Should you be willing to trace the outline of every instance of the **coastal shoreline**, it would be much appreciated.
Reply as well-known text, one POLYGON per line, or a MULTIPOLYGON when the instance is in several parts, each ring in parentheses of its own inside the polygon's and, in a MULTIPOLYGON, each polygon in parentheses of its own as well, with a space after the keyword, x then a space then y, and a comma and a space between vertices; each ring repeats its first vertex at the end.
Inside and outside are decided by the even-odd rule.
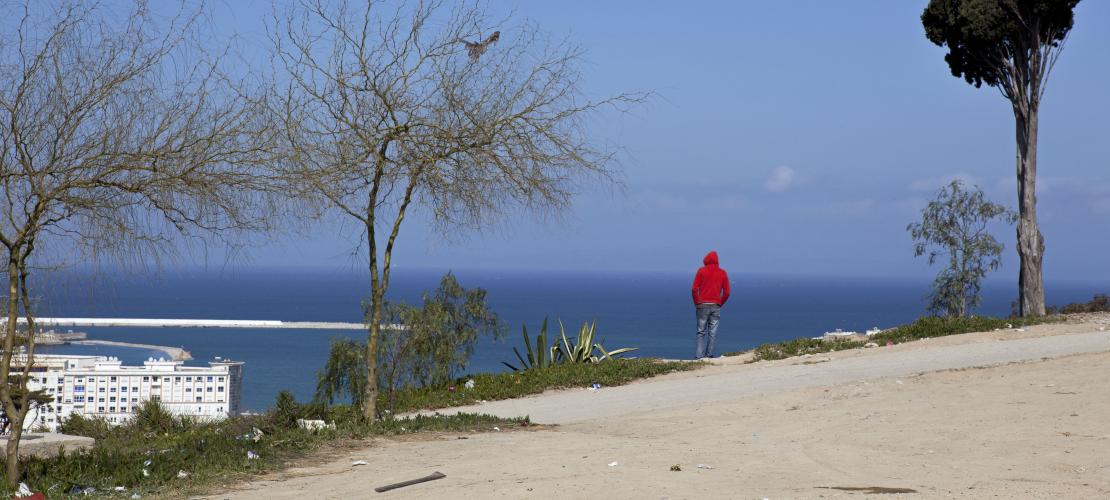
POLYGON ((81 345, 96 345, 118 347, 137 348, 161 351, 169 355, 172 360, 177 361, 186 361, 194 359, 189 351, 182 348, 155 345, 113 341, 105 340, 81 340, 77 341, 71 341, 70 344, 81 345))

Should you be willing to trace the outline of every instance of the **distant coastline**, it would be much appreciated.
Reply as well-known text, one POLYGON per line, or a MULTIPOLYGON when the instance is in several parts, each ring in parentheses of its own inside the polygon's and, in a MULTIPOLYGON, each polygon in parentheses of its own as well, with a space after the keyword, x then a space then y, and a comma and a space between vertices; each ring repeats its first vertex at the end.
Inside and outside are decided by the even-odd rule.
POLYGON ((182 348, 155 345, 113 341, 105 340, 80 340, 70 342, 70 344, 77 345, 98 345, 118 347, 137 348, 161 351, 170 356, 170 358, 176 361, 186 361, 194 359, 190 352, 182 348))

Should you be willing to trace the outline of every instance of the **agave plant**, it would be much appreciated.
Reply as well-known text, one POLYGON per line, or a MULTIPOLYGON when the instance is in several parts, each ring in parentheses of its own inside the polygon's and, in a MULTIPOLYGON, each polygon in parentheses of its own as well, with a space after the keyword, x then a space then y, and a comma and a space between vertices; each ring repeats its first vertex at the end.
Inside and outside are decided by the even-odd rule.
POLYGON ((502 360, 502 363, 514 371, 521 371, 538 368, 544 368, 554 363, 554 347, 547 348, 547 318, 545 318, 536 337, 534 351, 527 330, 526 326, 522 325, 522 334, 527 353, 527 359, 514 346, 513 350, 520 362, 520 368, 502 360))
POLYGON ((584 323, 580 329, 575 343, 572 345, 565 333, 564 326, 560 320, 560 338, 552 348, 551 357, 558 363, 584 363, 591 362, 596 363, 638 349, 636 348, 622 348, 607 352, 600 342, 594 343, 596 328, 596 320, 591 323, 584 323), (599 352, 600 356, 594 353, 595 350, 599 352))
POLYGON ((508 362, 502 361, 504 365, 515 371, 522 371, 537 368, 541 369, 555 364, 570 363, 597 363, 637 349, 638 348, 623 348, 612 351, 607 351, 600 342, 594 342, 596 327, 596 321, 589 323, 584 323, 580 330, 577 338, 573 344, 566 335, 564 325, 559 320, 560 335, 549 348, 547 341, 547 318, 545 318, 535 339, 534 350, 526 328, 522 326, 522 334, 528 357, 523 356, 514 346, 513 350, 520 363, 519 367, 508 362))

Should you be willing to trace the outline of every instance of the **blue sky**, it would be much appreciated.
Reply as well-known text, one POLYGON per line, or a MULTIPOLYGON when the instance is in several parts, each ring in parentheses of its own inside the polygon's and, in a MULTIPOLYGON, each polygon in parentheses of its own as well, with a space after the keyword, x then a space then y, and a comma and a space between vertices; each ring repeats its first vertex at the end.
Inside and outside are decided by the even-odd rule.
MULTIPOLYGON (((953 177, 980 184, 994 201, 1015 207, 1013 118, 1008 102, 993 88, 976 89, 951 76, 943 60, 944 50, 926 41, 919 18, 926 1, 644 2, 536 2, 500 0, 490 3, 495 18, 512 14, 505 31, 527 18, 555 36, 568 36, 585 48, 584 85, 588 95, 601 96, 627 91, 654 91, 653 101, 627 114, 601 117, 594 130, 599 142, 621 147, 621 187, 585 186, 570 212, 546 221, 522 214, 482 233, 460 233, 445 238, 417 220, 403 228, 393 260, 399 267, 648 270, 688 270, 697 266, 706 250, 718 249, 723 266, 733 271, 827 275, 926 276, 932 272, 922 259, 914 259, 906 225, 913 221, 934 191, 953 177)), ((1046 241, 1045 273, 1048 280, 1110 280, 1110 260, 1105 257, 1110 238, 1110 158, 1107 149, 1110 67, 1110 2, 1087 0, 1079 5, 1071 38, 1053 74, 1042 109, 1038 185, 1040 222, 1046 241)), ((251 250, 251 265, 361 266, 351 256, 355 231, 322 225, 308 236, 251 250)), ((233 12, 234 26, 248 43, 266 43, 257 20, 271 11, 269 1, 219 4, 217 12, 233 12)), ((999 228, 995 235, 1008 247, 1000 279, 1017 279, 1013 228, 999 228)))

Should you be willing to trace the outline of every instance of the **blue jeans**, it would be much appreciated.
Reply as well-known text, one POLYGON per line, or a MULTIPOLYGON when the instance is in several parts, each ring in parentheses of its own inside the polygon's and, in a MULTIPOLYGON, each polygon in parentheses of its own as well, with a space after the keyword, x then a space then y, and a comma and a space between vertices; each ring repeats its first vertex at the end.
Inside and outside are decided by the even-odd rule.
POLYGON ((717 330, 720 319, 720 312, 721 306, 714 304, 698 304, 696 308, 697 328, 696 358, 713 357, 716 339, 717 330))

